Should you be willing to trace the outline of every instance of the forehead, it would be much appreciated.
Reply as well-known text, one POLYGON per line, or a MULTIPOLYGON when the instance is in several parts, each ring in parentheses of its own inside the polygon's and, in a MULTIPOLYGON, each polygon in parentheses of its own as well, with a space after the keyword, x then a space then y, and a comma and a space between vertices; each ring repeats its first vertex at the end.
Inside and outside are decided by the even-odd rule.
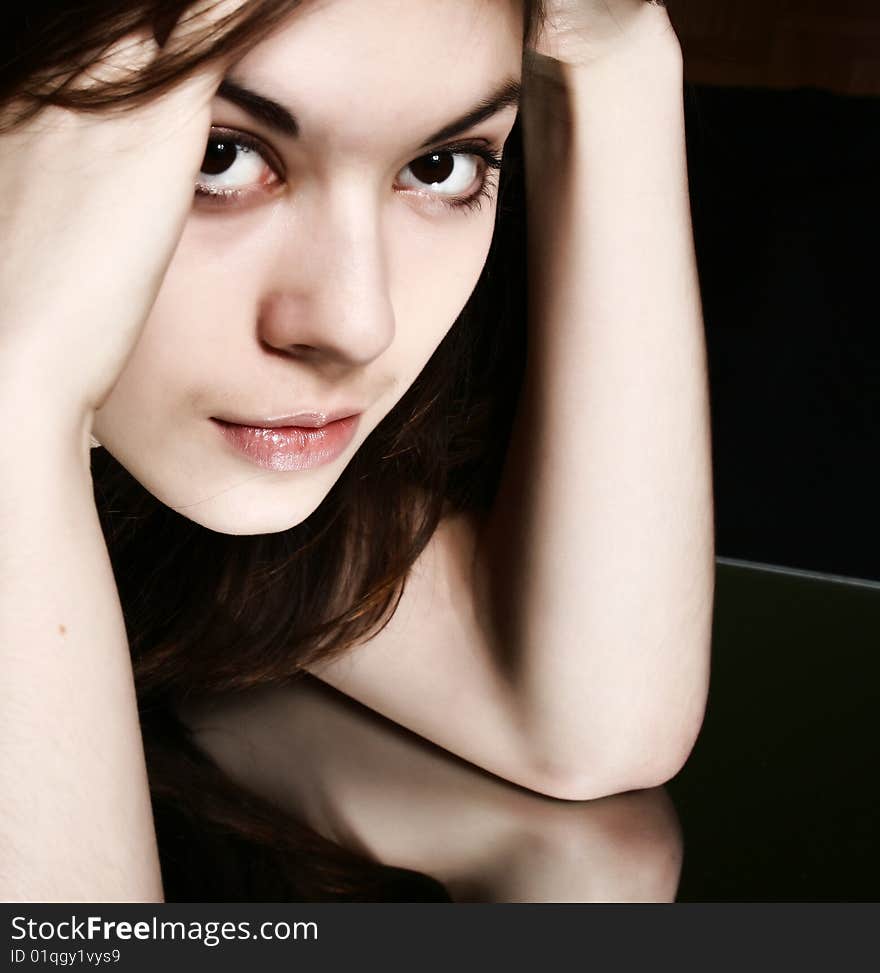
POLYGON ((256 46, 230 70, 229 77, 254 88, 290 108, 298 120, 301 140, 314 148, 361 150, 386 135, 392 140, 401 133, 429 133, 465 111, 507 79, 521 75, 523 0, 305 0, 272 35, 256 46))

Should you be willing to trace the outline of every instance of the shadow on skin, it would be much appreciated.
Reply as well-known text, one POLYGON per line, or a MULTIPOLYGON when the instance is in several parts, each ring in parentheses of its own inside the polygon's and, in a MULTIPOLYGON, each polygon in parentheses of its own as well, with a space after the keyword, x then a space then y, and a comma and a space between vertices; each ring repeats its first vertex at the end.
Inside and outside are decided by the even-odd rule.
POLYGON ((664 788, 654 788, 583 802, 559 800, 521 788, 462 760, 355 701, 306 673, 298 684, 180 708, 180 714, 193 730, 197 741, 229 775, 244 786, 284 808, 330 839, 390 864, 422 871, 443 882, 456 902, 545 902, 674 901, 682 862, 682 841, 677 816, 664 788))

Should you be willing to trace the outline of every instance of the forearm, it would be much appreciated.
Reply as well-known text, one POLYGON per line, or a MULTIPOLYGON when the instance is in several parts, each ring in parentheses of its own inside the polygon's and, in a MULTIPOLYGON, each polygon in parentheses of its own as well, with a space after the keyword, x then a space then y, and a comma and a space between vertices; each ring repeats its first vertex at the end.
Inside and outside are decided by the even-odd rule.
POLYGON ((661 41, 586 67, 569 68, 533 85, 523 106, 529 245, 529 346, 525 382, 500 491, 482 539, 488 601, 526 733, 553 773, 583 781, 583 797, 591 792, 591 774, 621 773, 618 790, 666 778, 689 750, 702 718, 707 685, 714 570, 709 415, 703 328, 687 190, 681 59, 677 44, 661 41))
MULTIPOLYGON (((12 424, 4 435, 0 499, 0 870, 0 898, 11 901, 162 901, 162 889, 127 639, 113 574, 93 499, 86 428, 55 432, 58 415, 35 415, 12 424)), ((6 415, 28 416, 25 401, 20 396, 11 401, 6 415)))

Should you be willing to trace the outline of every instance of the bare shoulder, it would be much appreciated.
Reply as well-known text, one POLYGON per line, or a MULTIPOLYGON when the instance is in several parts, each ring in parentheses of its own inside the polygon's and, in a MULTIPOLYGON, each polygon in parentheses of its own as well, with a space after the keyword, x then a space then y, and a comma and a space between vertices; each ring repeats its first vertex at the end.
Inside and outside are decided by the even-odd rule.
MULTIPOLYGON (((466 644, 483 639, 485 635, 479 628, 476 607, 476 551, 482 519, 477 511, 456 511, 448 501, 444 503, 442 516, 429 541, 408 572, 403 594, 394 614, 379 632, 352 648, 348 654, 309 667, 310 672, 367 703, 357 683, 350 681, 356 670, 366 677, 373 666, 369 659, 380 657, 391 659, 414 654, 416 644, 426 647, 429 642, 438 648, 448 646, 442 656, 429 656, 439 660, 449 657, 449 646, 466 644)), ((375 671, 375 678, 380 678, 381 672, 375 671)))
POLYGON ((448 506, 432 537, 410 569, 399 604, 381 629, 333 658, 308 664, 305 668, 313 676, 379 714, 448 751, 508 781, 544 793, 554 794, 553 768, 536 759, 532 740, 524 724, 497 627, 481 599, 483 560, 477 557, 482 516, 472 511, 458 512, 448 506))
POLYGON ((407 576, 404 591, 394 613, 381 630, 332 659, 308 665, 308 671, 336 689, 439 746, 514 783, 540 790, 543 784, 524 725, 494 615, 486 606, 486 561, 479 556, 483 517, 478 511, 456 511, 447 505, 446 512, 407 576))

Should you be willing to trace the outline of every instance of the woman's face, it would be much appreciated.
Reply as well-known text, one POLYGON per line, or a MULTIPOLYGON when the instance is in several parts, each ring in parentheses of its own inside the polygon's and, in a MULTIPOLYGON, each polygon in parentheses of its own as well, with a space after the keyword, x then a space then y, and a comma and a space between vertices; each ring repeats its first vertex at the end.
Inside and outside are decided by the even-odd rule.
POLYGON ((94 431, 101 444, 161 501, 197 523, 226 534, 279 532, 301 522, 319 505, 358 448, 404 394, 459 315, 481 274, 493 233, 497 173, 476 152, 499 156, 517 115, 515 102, 460 131, 434 136, 521 76, 522 4, 511 0, 369 0, 306 0, 275 34, 252 49, 226 76, 231 85, 215 100, 212 135, 194 205, 144 331, 113 391, 97 414, 94 431), (316 409, 319 413, 361 413, 348 437, 337 424, 309 437, 247 431, 242 425, 316 409), (242 423, 236 447, 214 417, 242 423), (253 99, 245 90, 283 106, 283 111, 253 99))

